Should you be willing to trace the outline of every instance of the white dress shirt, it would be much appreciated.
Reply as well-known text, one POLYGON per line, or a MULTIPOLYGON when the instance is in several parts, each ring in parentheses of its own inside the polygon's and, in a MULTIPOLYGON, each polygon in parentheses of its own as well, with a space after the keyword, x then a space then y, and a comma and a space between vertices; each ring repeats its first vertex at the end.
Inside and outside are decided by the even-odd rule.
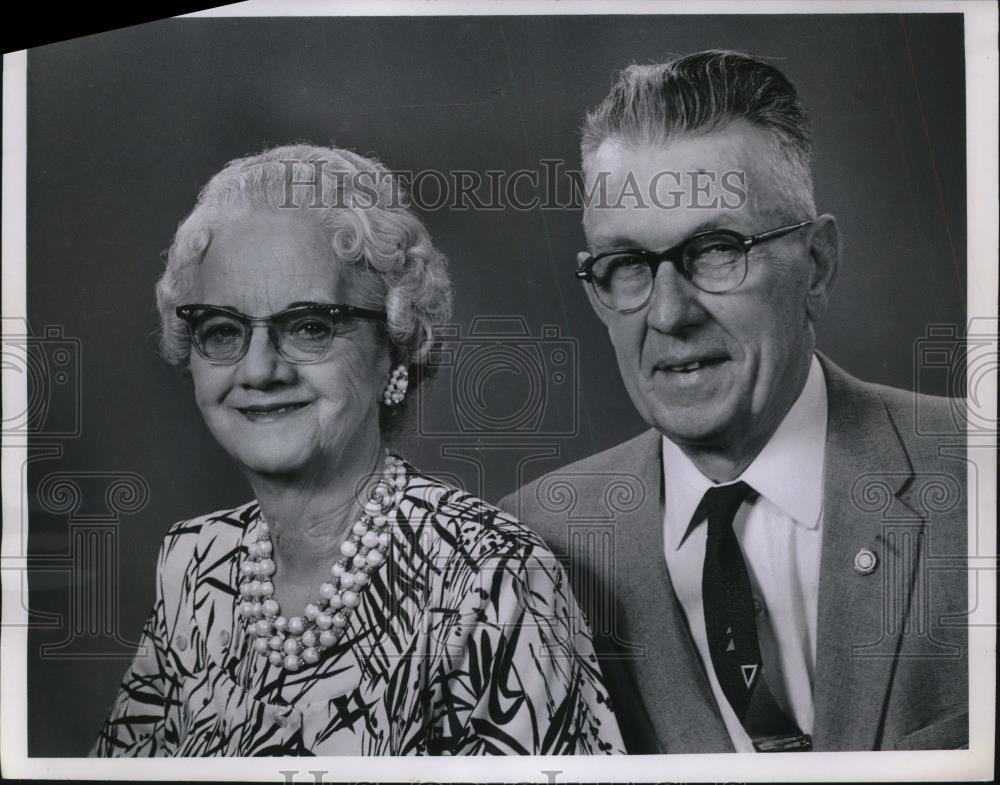
MULTIPOLYGON (((802 732, 812 733, 814 713, 813 680, 816 652, 817 604, 820 563, 823 495, 823 470, 827 424, 826 382, 819 361, 813 357, 807 381, 801 394, 767 444, 739 478, 760 494, 739 510, 733 524, 746 561, 755 598, 763 606, 758 618, 760 644, 768 681, 778 702, 791 713, 802 732)), ((705 520, 688 529, 695 509, 713 482, 706 478, 674 443, 663 438, 663 458, 665 489, 664 550, 669 574, 729 734, 737 751, 754 752, 753 744, 729 704, 717 680, 706 638, 702 593, 702 574, 707 532, 705 520)))

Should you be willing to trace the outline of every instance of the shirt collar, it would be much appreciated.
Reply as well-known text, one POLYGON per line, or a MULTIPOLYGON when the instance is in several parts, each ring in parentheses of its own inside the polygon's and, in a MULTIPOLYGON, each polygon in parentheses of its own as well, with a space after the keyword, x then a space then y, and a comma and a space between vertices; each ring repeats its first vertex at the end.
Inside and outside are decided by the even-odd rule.
MULTIPOLYGON (((823 502, 823 470, 827 424, 827 399, 825 378, 819 362, 814 355, 804 388, 769 441, 738 479, 745 481, 760 495, 779 508, 799 525, 813 530, 819 523, 823 502)), ((673 442, 663 436, 662 445, 665 497, 665 522, 667 543, 675 550, 679 549, 685 540, 692 517, 705 492, 714 485, 673 442)))

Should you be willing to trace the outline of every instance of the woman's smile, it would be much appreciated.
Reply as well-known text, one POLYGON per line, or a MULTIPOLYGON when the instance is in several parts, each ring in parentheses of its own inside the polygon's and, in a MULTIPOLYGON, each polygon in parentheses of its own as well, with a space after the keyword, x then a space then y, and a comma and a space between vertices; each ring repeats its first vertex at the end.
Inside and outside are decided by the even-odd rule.
POLYGON ((311 405, 311 401, 298 402, 259 404, 233 407, 248 420, 255 423, 268 423, 281 421, 288 416, 296 413, 311 405))

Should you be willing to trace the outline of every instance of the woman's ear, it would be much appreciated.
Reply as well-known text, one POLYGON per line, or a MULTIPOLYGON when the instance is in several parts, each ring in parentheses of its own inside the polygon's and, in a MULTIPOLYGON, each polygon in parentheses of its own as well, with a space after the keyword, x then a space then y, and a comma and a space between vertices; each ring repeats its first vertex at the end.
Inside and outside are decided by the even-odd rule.
POLYGON ((835 283, 839 265, 839 234, 835 218, 828 213, 815 218, 810 228, 810 245, 809 252, 811 264, 809 287, 806 302, 807 314, 811 322, 817 323, 824 313, 835 283))
POLYGON ((390 344, 389 358, 390 364, 389 368, 390 372, 401 364, 408 369, 412 361, 411 354, 408 349, 398 346, 394 344, 390 344))

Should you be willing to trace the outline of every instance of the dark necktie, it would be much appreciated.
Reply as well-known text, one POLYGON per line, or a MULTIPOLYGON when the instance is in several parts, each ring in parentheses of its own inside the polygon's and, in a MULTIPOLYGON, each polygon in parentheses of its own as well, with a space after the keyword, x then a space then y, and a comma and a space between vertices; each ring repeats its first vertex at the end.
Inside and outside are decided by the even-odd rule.
POLYGON ((725 696, 758 751, 797 751, 811 749, 811 740, 779 706, 767 684, 759 644, 751 582, 739 542, 733 527, 733 520, 739 508, 754 492, 745 482, 709 488, 696 513, 697 519, 707 518, 708 526, 702 581, 702 593, 707 641, 715 673, 725 696))

